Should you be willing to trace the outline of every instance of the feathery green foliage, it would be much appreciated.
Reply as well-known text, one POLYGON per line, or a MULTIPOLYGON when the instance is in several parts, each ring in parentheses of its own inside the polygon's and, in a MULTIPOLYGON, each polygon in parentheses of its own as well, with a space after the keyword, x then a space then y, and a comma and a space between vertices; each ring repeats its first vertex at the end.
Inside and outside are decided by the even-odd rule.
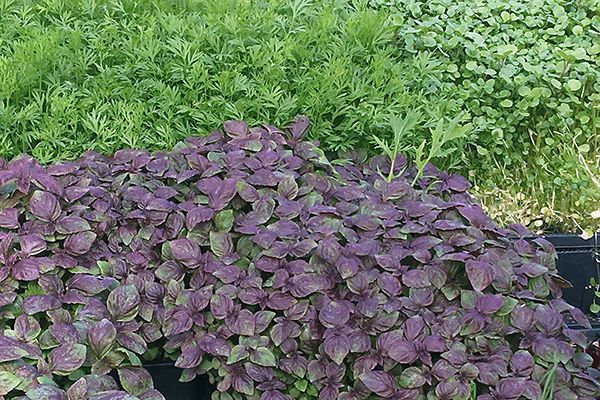
POLYGON ((0 135, 0 156, 11 157, 21 152, 30 153, 43 162, 77 157, 83 150, 92 149, 107 153, 126 147, 169 148, 188 134, 203 134, 231 118, 284 125, 297 114, 307 114, 313 122, 312 135, 329 151, 370 147, 371 136, 387 126, 388 115, 405 112, 427 101, 422 91, 438 72, 425 56, 400 60, 395 54, 394 38, 387 13, 366 8, 354 9, 349 1, 188 1, 172 7, 172 2, 50 0, 36 3, 4 0, 0 3, 0 37, 3 43, 0 61, 0 135))

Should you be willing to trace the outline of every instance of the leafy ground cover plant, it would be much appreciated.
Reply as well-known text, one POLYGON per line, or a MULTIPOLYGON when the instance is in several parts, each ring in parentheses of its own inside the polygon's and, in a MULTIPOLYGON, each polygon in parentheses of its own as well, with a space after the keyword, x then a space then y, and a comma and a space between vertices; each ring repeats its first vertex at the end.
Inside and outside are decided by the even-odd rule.
POLYGON ((466 166, 475 172, 471 178, 483 193, 498 191, 496 185, 507 191, 495 202, 493 193, 483 196, 493 210, 515 219, 512 207, 528 214, 520 216, 519 221, 549 228, 548 223, 569 219, 580 224, 590 225, 589 214, 598 200, 597 159, 599 119, 598 110, 600 97, 599 40, 600 9, 597 1, 564 2, 560 0, 475 2, 438 0, 430 1, 400 1, 372 0, 374 6, 394 10, 392 20, 398 39, 398 51, 408 56, 430 53, 442 71, 435 95, 457 102, 461 110, 468 113, 474 128, 471 140, 480 156, 492 162, 479 163, 472 155, 466 166), (493 176, 499 171, 508 178, 500 186, 493 176), (569 198, 559 195, 567 188, 577 194, 569 198), (510 200, 520 193, 522 199, 510 200))
POLYGON ((464 112, 474 127, 468 137, 452 144, 439 154, 437 164, 469 176, 487 211, 504 222, 521 222, 536 228, 567 230, 589 225, 590 204, 597 204, 600 191, 591 176, 597 175, 598 79, 598 6, 594 1, 564 2, 559 0, 496 2, 415 1, 386 3, 374 2, 283 0, 106 1, 57 0, 38 2, 3 0, 0 5, 0 156, 10 158, 24 152, 44 163, 75 158, 90 148, 107 154, 128 147, 167 150, 189 134, 204 134, 224 120, 235 118, 281 125, 297 114, 310 115, 315 127, 311 134, 327 152, 357 148, 376 151, 373 135, 387 140, 393 136, 387 120, 421 107, 422 121, 401 143, 412 159, 423 140, 429 140, 438 120, 464 112))
POLYGON ((592 369, 583 333, 566 328, 560 313, 568 312, 583 325, 588 324, 583 314, 560 299, 560 289, 566 283, 557 275, 552 244, 520 227, 499 228, 467 192, 467 180, 427 166, 421 173, 399 155, 394 163, 394 180, 386 179, 392 160, 380 156, 367 161, 352 153, 344 165, 332 165, 314 143, 304 141, 309 121, 302 117, 284 131, 271 126, 250 127, 243 121, 229 121, 207 137, 190 137, 167 153, 124 149, 109 157, 90 152, 74 161, 43 167, 27 156, 0 165, 0 253, 2 333, 0 337, 0 391, 8 399, 160 399, 141 363, 158 357, 172 359, 181 370, 183 381, 207 373, 217 385, 216 399, 324 399, 468 399, 474 392, 479 400, 537 399, 552 392, 555 399, 592 399, 599 394, 598 371, 592 369), (120 386, 108 374, 116 370, 120 386))

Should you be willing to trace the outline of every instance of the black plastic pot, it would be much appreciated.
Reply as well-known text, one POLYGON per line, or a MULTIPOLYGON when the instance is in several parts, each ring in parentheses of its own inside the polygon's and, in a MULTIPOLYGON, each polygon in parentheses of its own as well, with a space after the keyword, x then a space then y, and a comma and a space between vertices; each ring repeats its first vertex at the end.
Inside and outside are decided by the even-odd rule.
POLYGON ((153 379, 155 388, 161 392, 167 400, 211 400, 211 394, 214 392, 215 388, 208 380, 207 376, 199 376, 191 382, 183 383, 178 381, 182 370, 176 367, 171 363, 157 363, 144 365, 151 375, 153 379))
POLYGON ((574 288, 564 289, 563 294, 566 301, 587 313, 594 298, 594 290, 586 289, 589 285, 592 276, 598 281, 599 266, 595 259, 596 245, 594 238, 586 240, 574 234, 562 234, 560 235, 549 235, 545 238, 553 243, 556 248, 558 255, 558 260, 557 267, 561 276, 570 281, 574 288))
POLYGON ((546 239, 553 243, 557 251, 558 255, 557 267, 561 276, 570 281, 573 287, 569 288, 563 290, 563 298, 570 304, 579 308, 585 313, 589 315, 592 329, 588 329, 578 325, 573 321, 566 321, 573 328, 582 330, 590 339, 598 339, 600 336, 600 318, 595 315, 590 315, 590 307, 595 295, 593 289, 589 287, 590 282, 590 278, 594 277, 598 282, 600 264, 596 261, 598 251, 600 248, 600 237, 586 240, 575 234, 562 234, 558 235, 547 235, 546 239))

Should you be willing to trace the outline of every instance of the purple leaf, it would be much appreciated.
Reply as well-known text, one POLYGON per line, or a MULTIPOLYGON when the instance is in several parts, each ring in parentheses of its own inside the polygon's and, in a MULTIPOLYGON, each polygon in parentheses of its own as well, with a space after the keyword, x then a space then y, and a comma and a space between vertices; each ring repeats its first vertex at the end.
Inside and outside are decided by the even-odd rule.
POLYGON ((0 227, 8 229, 18 229, 20 225, 18 219, 20 214, 18 209, 14 208, 3 208, 0 212, 0 227))
POLYGON ((402 282, 407 286, 413 288, 423 288, 427 287, 431 285, 431 281, 430 281, 427 273, 422 270, 414 269, 405 272, 402 276, 402 282))
POLYGON ((525 389, 525 381, 520 378, 506 378, 500 380, 496 386, 496 391, 502 399, 512 400, 512 399, 516 400, 524 393, 525 389))
POLYGON ((247 310, 242 310, 235 315, 232 322, 228 324, 229 329, 234 333, 243 336, 253 336, 255 333, 255 321, 254 316, 251 311, 247 310))
POLYGON ((49 367, 54 374, 63 375, 67 375, 81 367, 85 361, 86 355, 86 349, 85 345, 74 343, 67 343, 59 346, 51 351, 48 357, 49 367))
POLYGON ((511 369, 516 375, 521 376, 528 376, 532 373, 534 366, 534 360, 532 355, 528 351, 524 350, 519 350, 513 354, 510 360, 510 365, 511 369))
POLYGON ((20 261, 13 266, 13 272, 12 274, 15 279, 22 281, 34 281, 38 279, 40 275, 40 271, 41 259, 35 258, 27 258, 20 261))
POLYGON ((539 304, 536 308, 534 312, 534 318, 535 324, 539 327, 541 331, 547 335, 550 335, 560 330, 563 324, 563 320, 560 314, 553 309, 549 306, 543 304, 539 304))
POLYGON ((168 337, 185 332, 189 331, 193 325, 193 321, 191 313, 188 309, 184 308, 176 308, 166 313, 163 331, 164 335, 168 337))
POLYGON ((0 363, 8 362, 18 360, 22 360, 22 358, 30 356, 29 351, 24 348, 21 343, 15 339, 2 335, 0 337, 0 363))
POLYGON ((391 274, 387 272, 383 272, 385 273, 380 274, 378 278, 378 283, 381 288, 387 295, 392 297, 398 295, 401 290, 401 285, 399 280, 391 274))
POLYGON ((88 399, 91 400, 135 400, 139 398, 131 396, 125 392, 116 390, 110 390, 108 391, 98 392, 93 396, 88 399))
POLYGON ((323 344, 323 349, 326 354, 338 365, 342 364, 347 355, 349 354, 351 346, 352 345, 349 338, 345 335, 333 335, 326 338, 323 344))
POLYGON ((214 212, 211 208, 198 206, 188 211, 185 217, 185 224, 188 230, 193 230, 198 224, 209 221, 213 218, 214 212))
POLYGON ((116 321, 129 321, 135 318, 138 312, 140 303, 140 296, 135 286, 133 285, 122 285, 113 290, 108 296, 106 304, 109 312, 116 321))
POLYGON ((331 301, 326 304, 324 308, 320 310, 319 315, 319 319, 324 326, 329 328, 333 328, 337 326, 341 326, 345 325, 348 321, 350 316, 350 309, 345 303, 337 301, 331 301))
POLYGON ((69 253, 76 256, 85 254, 89 252, 97 236, 96 234, 90 231, 84 231, 71 235, 65 240, 64 245, 65 250, 69 253))
POLYGON ((479 261, 475 260, 467 260, 465 263, 465 267, 467 274, 469 280, 474 289, 478 291, 482 291, 490 285, 494 278, 494 269, 492 265, 486 262, 479 261))
POLYGON ((300 298, 309 296, 309 295, 317 292, 321 292, 330 288, 332 283, 325 276, 317 274, 311 274, 307 273, 303 274, 296 275, 292 278, 292 282, 293 286, 291 292, 295 297, 300 298))
POLYGON ((303 116, 296 119, 289 129, 293 139, 296 141, 302 140, 306 135, 309 124, 309 119, 303 116))
POLYGON ((243 121, 232 120, 224 122, 223 126, 226 134, 230 137, 236 139, 245 137, 248 133, 248 124, 243 121))
POLYGON ((201 364, 203 351, 199 347, 194 345, 195 346, 187 346, 182 348, 181 354, 175 362, 175 366, 182 369, 189 368, 194 368, 201 364))
POLYGON ((16 334, 18 339, 25 342, 30 342, 37 338, 41 332, 41 328, 39 322, 34 318, 28 315, 22 314, 15 319, 14 330, 16 334))
POLYGON ((234 304, 232 300, 228 297, 224 295, 218 294, 220 295, 215 295, 211 298, 210 305, 211 312, 215 318, 220 319, 224 319, 232 313, 234 308, 234 304))
POLYGON ((196 266, 198 265, 200 257, 200 249, 198 245, 189 239, 185 238, 182 238, 169 242, 170 249, 174 259, 189 267, 196 266))
POLYGON ((19 241, 21 249, 23 256, 27 257, 38 254, 46 250, 46 243, 44 239, 38 234, 32 234, 28 235, 23 235, 19 237, 19 241))
POLYGON ((76 343, 81 340, 81 336, 77 330, 73 325, 69 323, 57 321, 49 327, 49 331, 51 335, 57 342, 64 343, 76 343))
POLYGON ((21 308, 25 313, 29 315, 33 315, 40 312, 57 309, 61 306, 61 302, 53 296, 49 295, 33 295, 25 298, 22 303, 21 308))
POLYGON ((66 216, 59 219, 56 224, 56 228, 58 233, 65 234, 72 234, 81 232, 91 230, 91 227, 88 222, 84 219, 80 217, 72 216, 66 216))
POLYGON ((116 284, 117 281, 113 278, 107 277, 99 277, 91 275, 81 274, 77 274, 67 282, 67 287, 78 290, 89 295, 96 295, 109 288, 116 284))
POLYGON ((218 278, 224 283, 229 284, 235 282, 240 276, 242 272, 237 266, 233 265, 225 265, 213 273, 214 276, 218 278))
POLYGON ((512 325, 517 328, 523 331, 528 331, 533 323, 533 317, 534 311, 530 308, 525 305, 520 305, 515 308, 510 315, 512 325))
POLYGON ((226 179, 221 182, 217 183, 213 186, 211 186, 208 192, 209 205, 213 210, 218 211, 224 209, 231 200, 235 197, 236 193, 236 183, 235 179, 226 179))
POLYGON ((143 368, 137 367, 127 367, 123 368, 119 368, 118 371, 119 379, 123 387, 129 394, 137 396, 153 388, 153 381, 148 371, 143 368))
POLYGON ((519 272, 529 277, 536 277, 542 275, 547 272, 548 272, 548 268, 540 264, 529 262, 531 263, 526 263, 522 265, 519 269, 519 272))
POLYGON ((396 384, 392 376, 387 373, 383 371, 371 371, 364 374, 360 375, 358 379, 372 392, 384 398, 387 398, 392 396, 396 389, 396 384))
POLYGON ((47 222, 51 222, 57 219, 61 212, 61 207, 56 197, 52 194, 44 191, 35 190, 32 195, 29 204, 31 213, 40 219, 47 222))
POLYGON ((297 197, 299 188, 297 183, 293 176, 286 175, 279 183, 277 189, 278 194, 289 200, 293 200, 297 197))
POLYGON ((101 319, 99 322, 92 326, 88 332, 88 342, 92 350, 97 358, 101 359, 111 350, 112 346, 115 341, 117 332, 113 324, 107 319, 101 319))
POLYGON ((478 311, 483 314, 493 314, 501 308, 503 304, 503 299, 501 295, 485 295, 478 298, 475 305, 478 311))
POLYGON ((419 340, 423 338, 425 334, 425 323, 422 317, 418 316, 414 316, 409 318, 404 322, 403 327, 404 336, 409 340, 413 341, 419 339, 419 340))
POLYGON ((405 341, 398 341, 394 347, 390 348, 388 352, 390 357, 395 361, 402 364, 410 364, 414 362, 418 357, 416 348, 412 342, 404 340, 405 341))

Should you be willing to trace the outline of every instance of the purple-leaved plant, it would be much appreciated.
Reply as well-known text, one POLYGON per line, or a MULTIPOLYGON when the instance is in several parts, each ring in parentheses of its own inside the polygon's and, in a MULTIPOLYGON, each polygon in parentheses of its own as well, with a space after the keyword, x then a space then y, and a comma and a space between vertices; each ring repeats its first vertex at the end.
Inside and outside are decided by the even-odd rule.
POLYGON ((345 164, 331 165, 315 144, 304 140, 309 120, 299 117, 285 132, 271 126, 248 127, 243 121, 229 121, 207 137, 190 137, 167 154, 124 149, 109 157, 87 152, 79 160, 43 167, 27 156, 0 165, 0 314, 3 323, 0 338, 0 396, 11 400, 161 399, 142 363, 156 357, 172 359, 182 371, 182 381, 207 373, 216 384, 220 399, 293 399, 348 400, 469 399, 474 385, 479 400, 540 399, 548 371, 552 369, 554 398, 592 400, 598 395, 598 372, 592 369, 584 334, 566 327, 560 313, 568 312, 583 325, 589 324, 581 311, 561 301, 561 288, 566 284, 557 274, 552 244, 517 225, 504 229, 496 225, 467 193, 467 180, 427 166, 420 174, 401 157, 394 160, 391 182, 387 180, 391 160, 378 156, 366 162, 353 153, 345 164), (117 381, 108 373, 117 370, 117 381))

